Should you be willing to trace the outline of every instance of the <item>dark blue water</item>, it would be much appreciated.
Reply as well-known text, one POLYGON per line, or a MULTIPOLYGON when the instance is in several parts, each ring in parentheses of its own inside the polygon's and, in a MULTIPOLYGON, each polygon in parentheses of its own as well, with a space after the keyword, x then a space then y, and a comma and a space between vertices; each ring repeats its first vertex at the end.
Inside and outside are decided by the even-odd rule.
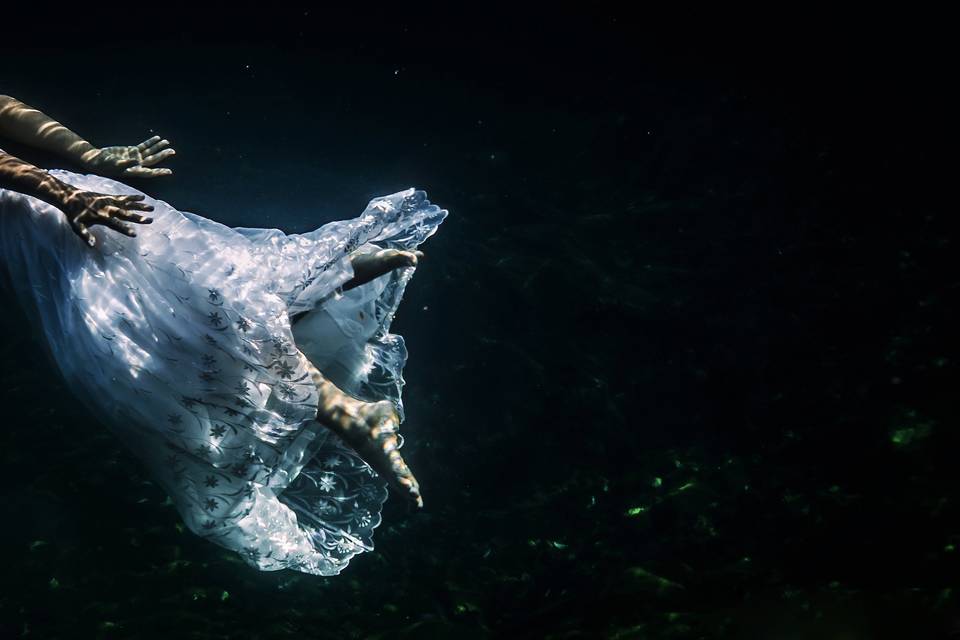
MULTIPOLYGON (((909 45, 906 37, 923 33, 904 23, 890 38, 854 23, 813 20, 805 35, 696 29, 674 36, 615 12, 586 14, 383 15, 369 23, 307 7, 239 7, 156 16, 137 9, 127 22, 104 8, 86 21, 64 14, 45 25, 11 12, 0 64, 0 90, 46 111, 98 145, 136 143, 156 132, 175 144, 174 177, 134 184, 180 208, 229 224, 303 231, 359 213, 370 198, 415 185, 451 211, 407 292, 393 328, 407 339, 405 455, 418 474, 428 508, 419 514, 388 501, 374 552, 360 557, 337 579, 258 571, 183 530, 173 509, 134 461, 70 395, 17 310, 8 306, 0 350, 6 418, 0 433, 4 566, 0 583, 0 637, 702 638, 945 637, 959 629, 960 499, 956 486, 958 347, 955 310, 960 288, 948 202, 940 198, 938 37, 909 45)), ((50 168, 60 161, 5 143, 3 148, 50 168)))

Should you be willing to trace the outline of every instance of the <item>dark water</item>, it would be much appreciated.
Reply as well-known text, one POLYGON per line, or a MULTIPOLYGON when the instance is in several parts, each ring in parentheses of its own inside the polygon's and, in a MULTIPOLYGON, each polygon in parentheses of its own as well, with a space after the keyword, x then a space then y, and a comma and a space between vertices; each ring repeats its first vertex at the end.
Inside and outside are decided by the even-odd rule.
MULTIPOLYGON (((926 25, 813 17, 792 36, 775 20, 761 33, 628 18, 620 13, 493 15, 478 4, 471 15, 334 15, 318 8, 233 6, 219 10, 98 10, 94 16, 5 14, 0 87, 102 145, 136 143, 154 131, 174 141, 174 177, 135 185, 184 209, 230 224, 302 231, 359 213, 371 197, 415 185, 452 213, 426 250, 393 328, 408 340, 406 452, 425 492, 426 511, 411 514, 395 499, 387 503, 374 552, 358 557, 339 578, 256 572, 232 555, 183 530, 173 509, 126 451, 72 399, 17 309, 8 306, 3 322, 0 449, 3 569, 0 575, 0 638, 938 638, 960 633, 960 527, 957 303, 960 289, 950 201, 935 194, 950 176, 939 166, 943 40, 926 25)), ((22 153, 44 167, 62 166, 56 159, 22 153)))

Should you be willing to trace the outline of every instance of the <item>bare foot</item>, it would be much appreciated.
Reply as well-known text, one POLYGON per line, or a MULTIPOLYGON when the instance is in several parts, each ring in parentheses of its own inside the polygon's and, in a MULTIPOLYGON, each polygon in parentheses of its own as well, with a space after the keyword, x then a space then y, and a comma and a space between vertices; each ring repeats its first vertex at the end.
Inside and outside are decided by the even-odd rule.
POLYGON ((403 459, 398 449, 398 433, 399 419, 393 404, 387 400, 374 403, 363 403, 360 409, 360 419, 349 432, 347 441, 364 460, 396 490, 414 502, 418 508, 423 508, 423 501, 419 489, 419 483, 403 459))
POLYGON ((419 251, 411 251, 392 249, 383 249, 372 252, 356 254, 351 257, 351 265, 354 271, 354 277, 341 288, 346 291, 366 283, 397 268, 412 267, 417 266, 419 259, 423 257, 423 253, 419 251))
POLYGON ((398 451, 398 436, 399 418, 392 403, 386 400, 372 403, 360 401, 344 393, 332 383, 324 378, 320 372, 310 364, 308 370, 319 392, 317 420, 339 436, 396 491, 413 501, 419 507, 423 506, 418 482, 398 451))

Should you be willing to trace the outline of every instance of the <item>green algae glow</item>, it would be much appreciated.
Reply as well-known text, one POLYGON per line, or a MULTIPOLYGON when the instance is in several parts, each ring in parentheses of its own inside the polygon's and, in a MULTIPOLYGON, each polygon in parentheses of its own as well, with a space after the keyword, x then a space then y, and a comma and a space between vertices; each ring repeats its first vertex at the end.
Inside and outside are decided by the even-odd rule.
POLYGON ((901 429, 893 432, 891 439, 892 443, 898 445, 905 444, 909 443, 912 439, 913 433, 913 429, 901 429))
POLYGON ((696 486, 695 482, 691 481, 684 484, 679 487, 670 493, 671 496, 676 495, 683 492, 688 490, 691 488, 696 486))
POLYGON ((652 588, 659 592, 664 592, 679 589, 683 589, 682 585, 648 571, 641 567, 632 567, 627 569, 627 574, 631 577, 652 588))

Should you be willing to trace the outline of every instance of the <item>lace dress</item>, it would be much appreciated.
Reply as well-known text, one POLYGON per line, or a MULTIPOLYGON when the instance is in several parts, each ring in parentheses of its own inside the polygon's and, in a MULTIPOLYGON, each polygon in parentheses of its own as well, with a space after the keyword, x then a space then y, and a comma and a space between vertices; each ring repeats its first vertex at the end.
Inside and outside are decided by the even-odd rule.
MULTIPOLYGON (((399 269, 342 295, 338 288, 353 276, 348 254, 377 247, 413 249, 434 233, 448 212, 430 203, 422 191, 409 190, 373 200, 358 218, 330 223, 306 234, 286 234, 278 230, 231 228, 147 197, 155 221, 130 238, 98 225, 90 229, 98 240, 95 248, 84 245, 59 210, 30 197, 0 188, 0 248, 18 298, 41 328, 49 350, 71 388, 144 463, 152 477, 168 492, 190 531, 241 554, 251 564, 263 570, 288 568, 319 575, 337 575, 355 554, 372 549, 372 534, 387 496, 386 483, 348 447, 314 420, 318 398, 300 350, 335 384, 361 400, 392 400, 401 413, 402 370, 407 356, 402 337, 389 333, 390 324, 414 268, 399 269), (289 318, 306 313, 292 328, 289 318)), ((138 190, 106 178, 52 170, 54 177, 90 192, 138 195, 138 190)))

